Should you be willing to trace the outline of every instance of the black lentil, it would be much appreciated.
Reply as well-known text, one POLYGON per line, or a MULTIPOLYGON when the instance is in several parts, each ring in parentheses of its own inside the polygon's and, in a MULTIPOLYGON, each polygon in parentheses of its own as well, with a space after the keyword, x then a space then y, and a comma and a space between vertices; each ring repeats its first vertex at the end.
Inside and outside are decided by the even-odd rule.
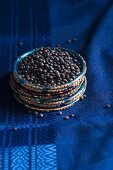
POLYGON ((37 115, 39 114, 37 111, 33 112, 37 115))
POLYGON ((12 128, 9 130, 14 131, 18 130, 16 129, 18 128, 12 128))
POLYGON ((69 118, 69 116, 65 116, 64 119, 64 120, 68 120, 69 118))
POLYGON ((62 111, 58 111, 57 114, 58 115, 62 115, 62 111))
POLYGON ((65 42, 67 43, 72 43, 72 40, 70 39, 65 42))
POLYGON ((41 118, 44 116, 41 112, 38 116, 41 118))
POLYGON ((108 104, 103 107, 106 109, 107 109, 111 107, 111 106, 112 105, 108 104))
POLYGON ((18 41, 17 46, 23 46, 23 42, 19 42, 18 41))
POLYGON ((23 78, 26 80, 31 82, 32 83, 39 85, 39 84, 43 86, 48 85, 48 81, 44 81, 50 79, 50 84, 55 85, 60 85, 66 83, 67 83, 73 80, 80 74, 81 70, 79 66, 77 65, 80 65, 80 62, 79 64, 76 58, 76 56, 74 60, 72 55, 67 52, 62 51, 60 48, 48 48, 44 47, 46 48, 42 48, 27 57, 22 59, 20 64, 18 67, 18 74, 23 78))
POLYGON ((76 115, 73 114, 70 114, 69 117, 72 118, 76 115))

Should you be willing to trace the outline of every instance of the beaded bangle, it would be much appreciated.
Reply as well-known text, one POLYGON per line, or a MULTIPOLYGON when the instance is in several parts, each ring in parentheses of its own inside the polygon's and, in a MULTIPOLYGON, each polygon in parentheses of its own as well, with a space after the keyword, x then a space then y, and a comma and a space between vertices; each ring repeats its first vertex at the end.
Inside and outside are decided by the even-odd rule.
POLYGON ((19 103, 23 104, 28 108, 33 109, 31 110, 43 111, 47 112, 54 111, 63 110, 68 108, 72 106, 75 102, 72 103, 66 106, 62 107, 60 107, 52 109, 42 109, 37 107, 31 106, 22 102, 18 97, 14 94, 15 97, 19 103))
POLYGON ((74 100, 78 100, 76 99, 80 98, 81 94, 83 94, 86 88, 86 85, 83 84, 80 90, 73 95, 73 96, 66 98, 62 99, 59 101, 52 102, 54 101, 44 103, 42 102, 37 103, 36 101, 31 101, 28 97, 28 99, 21 96, 19 96, 22 100, 30 104, 36 105, 38 108, 38 106, 47 107, 47 106, 52 107, 54 105, 55 108, 57 105, 60 105, 64 103, 68 103, 74 100))
POLYGON ((84 85, 86 89, 86 79, 85 82, 79 87, 78 91, 73 91, 73 93, 71 92, 67 94, 69 95, 64 96, 60 96, 60 98, 54 98, 56 99, 52 98, 47 100, 46 98, 46 100, 43 98, 44 99, 40 98, 42 99, 35 98, 35 99, 31 97, 32 98, 28 97, 27 97, 18 93, 21 99, 22 98, 24 100, 28 100, 29 98, 29 101, 34 102, 38 104, 42 102, 44 102, 48 104, 53 104, 57 102, 63 102, 61 101, 66 100, 70 98, 72 98, 76 93, 76 95, 80 93, 79 92, 84 85))

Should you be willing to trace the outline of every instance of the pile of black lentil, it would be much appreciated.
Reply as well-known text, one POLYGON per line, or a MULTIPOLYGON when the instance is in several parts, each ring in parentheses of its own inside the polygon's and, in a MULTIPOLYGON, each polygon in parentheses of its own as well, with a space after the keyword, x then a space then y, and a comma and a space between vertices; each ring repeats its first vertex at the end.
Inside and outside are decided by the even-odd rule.
POLYGON ((85 75, 86 69, 83 70, 83 64, 85 64, 85 61, 77 54, 68 50, 59 47, 53 48, 47 47, 42 48, 36 49, 31 52, 29 52, 17 59, 17 60, 14 67, 15 68, 13 73, 11 76, 11 86, 14 91, 16 98, 22 103, 28 107, 29 107, 36 110, 58 110, 66 108, 71 105, 80 98, 83 94, 85 90, 86 86, 86 82, 85 75), (81 73, 83 75, 80 77, 81 73), (82 73, 84 70, 84 74, 82 73))

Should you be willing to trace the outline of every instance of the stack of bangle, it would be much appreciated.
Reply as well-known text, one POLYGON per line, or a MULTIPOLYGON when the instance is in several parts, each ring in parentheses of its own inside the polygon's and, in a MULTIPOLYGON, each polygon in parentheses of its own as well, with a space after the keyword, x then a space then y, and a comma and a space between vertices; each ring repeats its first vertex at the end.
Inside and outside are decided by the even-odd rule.
POLYGON ((82 97, 86 89, 86 85, 87 83, 85 75, 86 71, 86 63, 82 57, 78 54, 70 50, 58 47, 54 48, 47 47, 43 47, 41 48, 35 49, 19 57, 16 61, 14 65, 14 70, 12 74, 11 75, 10 83, 11 87, 14 92, 15 97, 19 102, 23 104, 27 107, 34 110, 45 111, 49 111, 60 110, 65 109, 71 106, 82 97))

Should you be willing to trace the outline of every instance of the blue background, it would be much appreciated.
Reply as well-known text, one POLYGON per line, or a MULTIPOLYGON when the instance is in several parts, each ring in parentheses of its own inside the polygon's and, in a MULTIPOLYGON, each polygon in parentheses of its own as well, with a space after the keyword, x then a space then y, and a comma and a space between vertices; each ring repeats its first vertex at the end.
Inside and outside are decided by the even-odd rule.
POLYGON ((4 0, 6 1, 1 0, 0 3, 0 170, 27 170, 29 169, 46 170, 113 170, 113 1, 111 0, 4 0), (56 113, 45 114, 43 119, 38 118, 21 105, 14 99, 13 94, 9 86, 9 77, 10 73, 13 69, 13 65, 16 58, 22 54, 34 48, 44 46, 54 46, 60 43, 64 47, 74 50, 83 55, 84 58, 87 62, 88 71, 87 72, 88 85, 86 93, 87 97, 85 100, 78 102, 72 107, 64 111, 62 116, 56 116, 56 113), (74 113, 77 117, 64 122, 63 117, 72 113, 74 113), (73 38, 74 37, 78 38, 76 42, 71 44, 63 43, 68 39, 73 38), (111 108, 107 109, 103 109, 106 104, 111 104, 111 108), (23 42, 23 46, 18 48, 17 42, 23 42), (11 128, 17 128, 17 131, 12 131, 11 128))

